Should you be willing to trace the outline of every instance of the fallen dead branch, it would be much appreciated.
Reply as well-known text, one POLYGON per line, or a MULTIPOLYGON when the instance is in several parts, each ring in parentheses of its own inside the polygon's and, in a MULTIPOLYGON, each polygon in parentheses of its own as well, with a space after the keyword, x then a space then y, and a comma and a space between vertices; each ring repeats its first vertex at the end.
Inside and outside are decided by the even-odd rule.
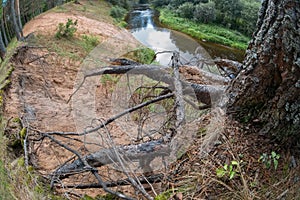
MULTIPOLYGON (((31 131, 39 134, 41 143, 46 138, 72 154, 68 156, 67 161, 62 161, 59 166, 55 165, 55 170, 52 174, 51 187, 79 189, 94 188, 102 188, 107 192, 113 194, 122 199, 133 199, 117 191, 110 190, 111 187, 130 185, 147 199, 153 199, 146 191, 142 184, 149 184, 155 194, 155 192, 151 184, 162 181, 163 176, 160 171, 154 173, 149 164, 156 158, 159 158, 165 166, 167 158, 173 156, 171 151, 173 151, 171 145, 177 143, 172 143, 172 139, 176 141, 174 136, 184 134, 183 126, 187 117, 185 107, 185 101, 195 109, 199 110, 209 108, 213 106, 225 89, 224 83, 229 82, 226 78, 199 70, 196 71, 212 82, 216 81, 220 86, 192 83, 182 79, 180 73, 179 56, 174 52, 172 68, 164 67, 156 65, 144 65, 123 59, 117 59, 111 60, 116 64, 120 64, 123 66, 108 66, 88 71, 83 74, 83 79, 71 96, 68 101, 69 102, 72 97, 81 87, 87 78, 107 74, 130 74, 143 75, 158 82, 156 86, 147 88, 141 84, 137 93, 146 88, 147 92, 143 94, 145 98, 138 105, 135 101, 132 107, 124 110, 104 121, 90 126, 86 126, 84 131, 80 132, 62 132, 58 131, 50 132, 43 132, 38 130, 30 129, 31 131), (162 116, 168 120, 164 124, 153 131, 157 131, 155 137, 147 137, 147 143, 142 139, 139 144, 127 142, 125 146, 123 142, 115 144, 108 130, 107 126, 121 117, 150 105, 168 98, 174 98, 168 102, 168 111, 171 110, 170 115, 162 116), (93 152, 88 149, 78 151, 74 146, 78 147, 77 143, 83 146, 90 144, 80 137, 92 133, 100 134, 96 136, 102 137, 103 129, 108 136, 98 144, 94 145, 97 149, 93 152), (105 173, 99 173, 97 168, 108 169, 110 165, 118 168, 111 169, 122 173, 121 177, 110 177, 108 181, 105 173), (93 181, 87 182, 70 182, 72 177, 78 177, 86 176, 86 174, 93 174, 93 181), (144 176, 138 176, 130 164, 137 164, 139 168, 143 169, 144 176), (156 87, 160 87, 159 96, 151 90, 156 87), (194 97, 203 104, 194 103, 194 101, 188 98, 194 97), (158 85, 164 82, 163 86, 158 85), (73 141, 77 145, 72 145, 73 141), (100 176, 104 175, 104 179, 100 176), (68 183, 67 185, 61 183, 68 183)), ((130 91, 130 95, 134 96, 134 92, 130 91)), ((152 109, 156 109, 155 105, 152 109)))
MULTIPOLYGON (((146 176, 143 176, 137 177, 140 183, 143 184, 153 183, 157 183, 162 181, 165 175, 163 174, 156 174, 145 177, 146 176)), ((65 185, 64 188, 68 188, 85 189, 98 188, 102 188, 102 185, 98 184, 99 183, 96 183, 92 184, 87 184, 69 185, 65 185)), ((106 186, 109 187, 114 187, 130 185, 131 184, 129 179, 127 177, 127 179, 115 181, 109 182, 105 182, 106 186)), ((61 186, 58 186, 58 188, 61 188, 61 186)))
MULTIPOLYGON (((64 144, 56 139, 52 136, 45 134, 45 137, 49 138, 51 141, 57 143, 57 144, 71 152, 78 157, 78 159, 84 170, 85 171, 90 171, 95 177, 98 181, 98 184, 101 185, 104 190, 109 193, 113 194, 118 197, 123 199, 132 200, 133 200, 133 198, 125 196, 125 195, 119 192, 110 190, 103 181, 99 174, 98 173, 97 169, 91 166, 87 161, 85 157, 81 156, 81 154, 75 150, 69 147, 68 145, 64 144)), ((57 176, 53 176, 53 178, 51 182, 51 187, 52 189, 55 179, 56 177, 57 179, 57 176)))
MULTIPOLYGON (((127 73, 134 74, 141 74, 146 76, 154 80, 158 81, 163 82, 169 85, 170 90, 174 90, 174 78, 167 72, 165 67, 154 65, 128 65, 124 66, 109 66, 93 70, 86 72, 81 83, 79 85, 69 98, 67 102, 69 102, 74 94, 81 88, 85 81, 88 77, 97 76, 105 74, 123 74, 127 73)), ((184 94, 195 94, 198 100, 199 101, 207 105, 211 105, 211 96, 217 96, 223 93, 226 87, 222 86, 202 85, 194 83, 191 83, 181 80, 180 81, 182 85, 184 94)))
POLYGON ((82 136, 90 133, 95 132, 102 128, 103 128, 117 119, 123 116, 141 108, 156 102, 172 97, 175 94, 171 93, 170 94, 166 94, 155 98, 137 105, 122 112, 110 118, 103 123, 93 128, 86 130, 85 131, 81 133, 71 132, 57 132, 59 131, 51 132, 44 133, 40 131, 37 131, 41 133, 41 134, 54 135, 67 135, 72 136, 70 135, 77 136, 82 136))
MULTIPOLYGON (((49 137, 52 141, 69 150, 76 155, 77 155, 78 159, 69 164, 65 164, 65 165, 57 169, 52 175, 62 178, 66 178, 71 174, 81 172, 86 170, 86 166, 85 162, 92 167, 99 167, 117 162, 119 161, 116 154, 112 148, 104 149, 100 150, 96 152, 83 157, 80 156, 78 152, 70 149, 60 142, 54 139, 50 136, 46 134, 46 137, 49 137)), ((170 139, 170 136, 167 136, 161 139, 139 144, 135 145, 130 145, 120 146, 116 147, 117 152, 128 160, 133 161, 149 160, 150 161, 157 157, 161 157, 168 156, 170 152, 170 149, 167 143, 170 139)))
POLYGON ((176 99, 175 100, 176 118, 176 128, 178 131, 182 131, 181 126, 182 128, 182 124, 184 121, 185 115, 184 104, 183 91, 182 84, 180 80, 179 68, 178 64, 179 58, 179 54, 178 52, 174 52, 173 54, 172 61, 172 65, 174 76, 174 87, 175 91, 174 91, 176 99))
POLYGON ((214 62, 218 67, 221 70, 225 73, 225 75, 231 79, 235 78, 240 71, 242 70, 243 66, 243 64, 236 61, 231 60, 227 59, 215 59, 214 62))

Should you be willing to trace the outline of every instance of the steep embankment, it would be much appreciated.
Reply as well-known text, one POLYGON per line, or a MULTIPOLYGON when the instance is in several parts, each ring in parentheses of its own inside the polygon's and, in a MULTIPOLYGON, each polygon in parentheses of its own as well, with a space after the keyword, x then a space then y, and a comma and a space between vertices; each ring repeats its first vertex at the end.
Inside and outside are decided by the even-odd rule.
MULTIPOLYGON (((1 86, 8 85, 3 93, 4 110, 5 124, 5 136, 10 138, 9 147, 16 154, 13 162, 5 157, 6 146, 0 140, 0 157, 5 159, 5 163, 0 161, 0 199, 60 199, 44 193, 51 179, 51 173, 68 160, 76 159, 76 156, 48 138, 44 137, 39 131, 81 131, 88 126, 92 127, 113 115, 112 97, 111 93, 112 87, 119 79, 114 76, 100 76, 88 79, 68 104, 67 101, 74 90, 82 80, 82 75, 86 70, 110 65, 110 59, 119 57, 138 47, 139 43, 125 30, 113 25, 113 20, 109 16, 110 7, 103 1, 95 0, 81 1, 81 4, 71 3, 58 7, 35 18, 24 27, 25 35, 31 34, 25 43, 16 43, 19 47, 13 53, 8 53, 8 57, 12 57, 8 65, 14 68, 13 74, 10 67, 1 69, 1 86), (66 23, 68 18, 78 22, 77 31, 74 37, 69 39, 55 39, 55 34, 59 23, 66 23), (24 167, 27 161, 23 151, 26 133, 29 138, 27 151, 30 166, 24 167), (11 74, 10 81, 4 81, 5 77, 11 74), (46 182, 40 177, 47 177, 46 182), (34 172, 38 172, 40 176, 36 176, 34 172)), ((254 127, 244 126, 227 119, 222 110, 218 109, 200 120, 204 125, 196 126, 194 140, 187 153, 178 150, 178 161, 169 166, 159 160, 154 160, 154 165, 159 164, 165 168, 163 172, 166 178, 155 184, 143 184, 146 190, 158 199, 293 199, 299 197, 299 159, 289 155, 279 159, 280 147, 261 135, 257 135, 254 127), (205 138, 208 142, 202 143, 205 138)), ((108 140, 103 135, 108 134, 116 144, 123 144, 129 141, 133 144, 139 139, 135 136, 134 140, 116 125, 112 123, 107 128, 96 133, 96 137, 76 138, 54 136, 60 141, 83 155, 95 151, 94 147, 107 148, 103 144, 108 140)), ((69 180, 57 180, 59 187, 58 192, 68 199, 80 199, 84 193, 95 196, 104 192, 98 188, 82 190, 73 188, 97 182, 96 178, 86 171, 84 173, 75 175, 69 180)), ((128 183, 124 174, 119 172, 121 165, 112 165, 112 167, 98 167, 98 172, 103 180, 111 184, 115 180, 124 179, 124 182, 119 182, 118 187, 113 187, 114 191, 121 191, 132 196, 141 195, 138 192, 134 193, 132 188, 120 185, 128 183)), ((199 84, 214 83, 200 79, 196 71, 183 71, 182 75, 192 79, 199 84)), ((122 121, 124 130, 131 130, 131 122, 137 122, 141 115, 132 115, 122 121)), ((155 114, 165 107, 173 108, 173 103, 167 102, 148 108, 155 114)), ((136 165, 139 170, 126 171, 134 177, 148 164, 146 160, 136 165)), ((139 98, 142 90, 133 90, 132 101, 139 98)), ((159 115, 154 115, 155 120, 151 123, 161 127, 159 115)), ((184 129, 184 137, 189 130, 184 129)), ((130 163, 129 168, 137 163, 130 163)), ((168 113, 160 112, 166 117, 168 113)), ((185 137, 182 142, 188 143, 185 137)), ((7 59, 2 65, 6 65, 7 59)))
MULTIPOLYGON (((10 61, 14 69, 10 79, 11 83, 5 94, 4 105, 4 116, 8 120, 5 134, 11 138, 20 138, 19 130, 16 126, 16 122, 21 122, 23 126, 45 131, 59 130, 64 131, 72 131, 81 130, 97 115, 107 119, 111 113, 110 95, 106 94, 110 84, 104 81, 102 85, 99 77, 88 81, 77 94, 72 103, 66 102, 81 78, 83 72, 88 69, 109 65, 111 58, 115 58, 136 48, 140 45, 127 31, 114 25, 113 20, 109 15, 110 6, 103 1, 80 1, 80 4, 69 3, 37 16, 24 26, 24 35, 29 35, 25 43, 20 43, 10 61), (65 39, 56 39, 55 35, 59 23, 65 24, 69 18, 77 22, 77 30, 73 38, 65 39), (87 112, 95 110, 94 100, 102 108, 95 111, 96 115, 91 115, 87 112), (93 93, 93 99, 85 99, 88 93, 93 93), (83 118, 80 122, 76 121, 76 116, 83 118), (94 81, 93 86, 89 88, 90 81, 94 81)), ((49 141, 41 141, 34 143, 29 143, 30 149, 29 155, 31 164, 41 173, 46 175, 51 173, 58 165, 71 154, 66 151, 61 151, 49 141)), ((20 199, 30 199, 34 196, 26 196, 24 190, 23 194, 16 192, 20 199)), ((30 136, 30 129, 26 131, 30 136)), ((10 146, 16 148, 15 144, 10 146)), ((121 133, 118 137, 122 137, 121 133)))

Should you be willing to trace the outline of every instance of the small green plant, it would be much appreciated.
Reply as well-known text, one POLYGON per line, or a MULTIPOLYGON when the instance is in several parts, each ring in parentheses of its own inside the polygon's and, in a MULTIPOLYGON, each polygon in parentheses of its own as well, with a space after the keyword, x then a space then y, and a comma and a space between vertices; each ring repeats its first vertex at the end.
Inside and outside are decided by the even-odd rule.
POLYGON ((126 28, 128 25, 129 24, 125 21, 120 21, 118 24, 118 26, 122 28, 126 28))
POLYGON ((276 171, 278 167, 278 161, 280 158, 280 154, 278 154, 274 151, 272 151, 271 154, 263 153, 260 157, 258 161, 264 163, 264 164, 267 169, 271 169, 270 168, 273 162, 274 168, 276 171))
POLYGON ((113 91, 113 86, 119 81, 120 77, 118 76, 108 74, 104 74, 103 76, 102 74, 100 81, 102 85, 103 83, 103 85, 105 88, 106 95, 107 95, 113 91))
POLYGON ((138 48, 124 55, 124 57, 128 58, 140 63, 145 64, 151 64, 153 61, 155 56, 155 52, 151 49, 143 47, 139 48, 138 48))
POLYGON ((103 75, 102 75, 100 80, 102 84, 106 85, 109 84, 116 84, 118 81, 119 79, 120 78, 109 74, 105 74, 103 75))
POLYGON ((73 21, 72 19, 67 19, 69 20, 65 23, 67 24, 59 23, 57 33, 56 31, 55 37, 59 39, 64 38, 65 38, 69 39, 73 37, 75 32, 77 31, 77 20, 73 21))
POLYGON ((223 167, 216 169, 216 175, 220 178, 226 177, 230 180, 234 178, 238 172, 238 168, 239 164, 237 161, 231 161, 230 165, 226 164, 223 167))
POLYGON ((82 34, 83 48, 88 52, 89 52, 95 48, 99 43, 99 38, 95 36, 83 35, 82 34))

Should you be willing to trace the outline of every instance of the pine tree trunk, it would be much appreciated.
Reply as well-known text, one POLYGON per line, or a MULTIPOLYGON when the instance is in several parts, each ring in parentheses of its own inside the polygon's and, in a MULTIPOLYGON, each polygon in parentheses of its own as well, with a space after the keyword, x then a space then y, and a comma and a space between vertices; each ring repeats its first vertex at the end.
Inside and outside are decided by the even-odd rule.
POLYGON ((16 36, 18 41, 22 40, 21 33, 20 35, 20 30, 19 26, 17 22, 15 9, 14 4, 15 6, 15 1, 13 0, 11 0, 11 12, 13 23, 13 24, 15 31, 16 36))
POLYGON ((21 18, 20 9, 19 0, 16 0, 16 9, 18 21, 19 28, 20 30, 20 34, 22 38, 24 37, 23 34, 23 28, 21 18))
POLYGON ((4 60, 6 52, 6 49, 2 38, 2 34, 0 30, 0 57, 2 61, 4 60))
POLYGON ((10 42, 12 38, 10 29, 8 23, 8 22, 5 16, 6 13, 5 13, 3 9, 3 23, 5 24, 3 24, 5 28, 6 35, 8 40, 8 44, 10 42))
POLYGON ((249 45, 244 63, 244 68, 232 84, 229 90, 229 97, 228 112, 234 116, 246 122, 254 122, 261 126, 261 134, 270 133, 281 139, 291 138, 295 141, 300 138, 300 79, 300 0, 264 0, 261 9, 257 25, 257 29, 249 45))
POLYGON ((8 42, 5 29, 4 24, 4 22, 1 18, 1 30, 3 37, 5 46, 9 45, 8 44, 8 42))

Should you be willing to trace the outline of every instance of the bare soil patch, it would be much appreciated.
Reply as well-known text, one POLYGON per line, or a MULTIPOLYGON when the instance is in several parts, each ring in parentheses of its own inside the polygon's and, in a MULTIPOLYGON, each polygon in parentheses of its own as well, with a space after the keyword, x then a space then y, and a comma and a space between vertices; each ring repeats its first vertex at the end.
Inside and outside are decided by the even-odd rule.
MULTIPOLYGON (((36 17, 24 26, 24 35, 35 34, 28 41, 20 46, 10 61, 14 67, 14 71, 11 77, 11 84, 6 93, 4 110, 5 116, 9 120, 7 134, 18 135, 19 133, 13 128, 15 119, 21 119, 23 124, 32 128, 45 131, 75 131, 80 130, 84 127, 91 125, 93 118, 99 118, 106 119, 112 115, 111 106, 111 86, 101 82, 99 77, 91 81, 93 85, 90 91, 84 89, 78 92, 74 101, 86 101, 85 103, 79 102, 80 106, 79 110, 93 111, 97 112, 95 116, 90 116, 86 113, 87 118, 79 122, 75 120, 81 116, 75 113, 77 104, 73 102, 67 103, 67 100, 82 77, 80 75, 84 71, 88 69, 109 65, 110 63, 109 59, 117 57, 140 46, 140 45, 127 30, 119 28, 106 19, 99 20, 100 17, 90 18, 84 15, 86 13, 73 11, 56 12, 50 11, 36 17), (72 45, 72 40, 68 41, 64 40, 60 41, 54 38, 59 23, 66 23, 67 19, 78 20, 78 29, 73 40, 75 42, 80 39, 81 35, 96 36, 101 43, 88 55, 78 44, 72 45), (91 98, 85 99, 86 93, 92 92, 95 99, 89 102, 91 98), (62 49, 60 43, 64 43, 68 45, 62 49), (46 45, 51 43, 50 48, 46 45)), ((29 154, 31 158, 30 162, 41 174, 48 175, 71 156, 72 154, 49 141, 31 142, 29 154)), ((122 132, 116 126, 112 125, 111 128, 120 142, 125 143, 122 132)), ((72 143, 67 139, 61 139, 66 143, 70 142, 70 146, 81 152, 86 152, 79 143, 72 143)), ((82 1, 78 7, 89 6, 87 1, 82 1)), ((96 194, 98 193, 91 189, 90 194, 96 194)), ((31 136, 37 140, 40 136, 31 136)))
MULTIPOLYGON (((47 12, 35 18, 24 27, 24 35, 34 33, 35 37, 29 40, 29 44, 21 46, 10 62, 14 65, 14 71, 11 77, 11 84, 5 94, 5 105, 4 110, 5 116, 8 120, 7 134, 18 136, 19 132, 15 129, 13 119, 20 118, 23 124, 32 128, 44 131, 83 131, 88 125, 92 127, 115 114, 113 110, 112 99, 112 90, 115 85, 114 81, 103 82, 100 77, 91 78, 87 81, 74 97, 71 102, 67 103, 68 98, 81 81, 84 70, 105 66, 111 64, 109 59, 118 57, 136 48, 140 45, 127 31, 114 26, 110 18, 102 18, 90 12, 89 1, 81 1, 81 5, 72 4, 64 9, 47 12), (59 41, 54 38, 58 23, 65 23, 68 18, 78 21, 78 29, 74 42, 84 35, 91 35, 99 37, 100 43, 98 47, 88 54, 78 45, 71 45, 72 41, 59 41), (60 42, 66 44, 63 49, 57 44, 60 42), (42 45, 51 43, 51 48, 42 45)), ((208 114, 202 118, 196 134, 195 142, 186 153, 179 156, 179 160, 169 167, 167 175, 171 178, 157 185, 156 192, 168 191, 164 194, 166 198, 183 199, 275 199, 284 194, 287 200, 299 195, 299 164, 293 167, 294 152, 284 151, 274 142, 263 136, 256 136, 255 127, 248 127, 227 119, 220 123, 212 124, 210 128, 206 127, 212 117, 208 114), (286 155, 279 163, 278 169, 271 168, 267 170, 258 160, 262 153, 270 154, 271 150, 286 155), (230 180, 225 176, 221 178, 216 176, 216 169, 224 166, 232 161, 238 161, 241 167, 234 178, 230 180), (212 139, 208 151, 201 145, 206 133, 216 137, 212 139), (222 134, 218 137, 219 129, 223 129, 222 134)), ((47 176, 73 155, 47 139, 31 143, 30 162, 41 174, 47 176)), ((120 125, 112 123, 107 129, 116 143, 122 144, 134 143, 134 138, 124 132, 120 125)), ((86 145, 68 138, 59 138, 65 143, 83 154, 96 151, 99 145, 86 145)), ((180 71, 186 79, 199 84, 205 83, 214 84, 211 80, 200 80, 197 72, 192 69, 180 71)), ((110 166, 99 171, 106 181, 122 177, 121 173, 111 170, 115 166, 110 166)), ((66 182, 69 184, 81 184, 95 181, 93 177, 80 175, 66 182)), ((70 191, 78 195, 85 193, 94 196, 104 191, 97 189, 70 191)), ((104 140, 101 141, 101 134, 105 134, 105 131, 86 139, 90 142, 96 142, 104 147, 104 140)), ((123 187, 118 189, 133 195, 131 189, 123 187)), ((132 124, 122 121, 122 125, 130 128, 132 124)), ((41 139, 39 135, 31 135, 31 139, 41 139)), ((147 187, 148 191, 151 194, 151 188, 147 187)), ((131 118, 137 117, 131 114, 131 118)), ((79 198, 73 195, 74 199, 79 198)))

